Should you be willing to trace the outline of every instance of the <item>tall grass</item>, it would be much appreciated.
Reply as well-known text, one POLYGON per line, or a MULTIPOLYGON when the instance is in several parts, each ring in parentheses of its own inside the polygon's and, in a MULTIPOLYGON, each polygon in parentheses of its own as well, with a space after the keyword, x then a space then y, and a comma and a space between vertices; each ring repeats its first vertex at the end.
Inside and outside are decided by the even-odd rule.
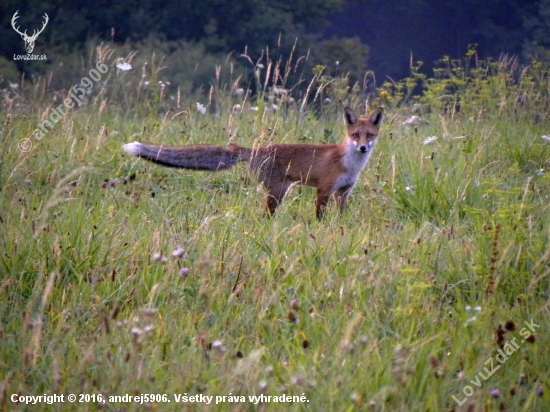
MULTIPOLYGON (((126 73, 116 69, 117 59, 133 64, 132 58, 98 48, 81 74, 85 76, 101 52, 109 69, 79 108, 69 111, 40 141, 31 134, 56 105, 46 80, 24 84, 19 93, 4 91, 0 154, 0 345, 1 409, 30 410, 11 401, 11 395, 102 394, 107 403, 78 403, 80 410, 226 410, 543 411, 549 402, 550 322, 548 315, 550 261, 549 142, 540 137, 548 133, 548 70, 537 63, 521 71, 514 61, 484 62, 445 60, 444 71, 426 79, 414 67, 410 79, 382 86, 369 105, 387 105, 388 114, 380 142, 351 199, 348 213, 340 218, 332 205, 324 222, 315 221, 313 190, 297 187, 271 220, 263 217, 263 194, 242 167, 220 174, 170 170, 123 155, 120 145, 135 140, 171 144, 265 144, 269 142, 338 142, 343 135, 342 109, 345 104, 364 111, 366 98, 357 87, 346 89, 344 80, 323 78, 320 71, 306 79, 306 92, 279 82, 295 65, 266 61, 255 77, 262 90, 255 97, 220 80, 204 95, 184 95, 159 83, 160 59, 126 73), (519 346, 492 376, 476 385, 471 382, 501 350, 509 349, 514 337, 519 346), (114 403, 109 395, 167 394, 170 403, 114 403), (252 404, 248 395, 304 395, 309 402, 252 404), (174 394, 227 396, 219 405, 176 403, 174 394), (519 334, 531 320, 539 327, 527 337, 519 334), (406 90, 424 83, 424 93, 418 97, 406 90), (33 147, 22 152, 17 143, 26 137, 33 147), (229 402, 228 396, 246 396, 246 402, 229 402), (405 125, 412 115, 420 117, 415 127, 405 125), (179 247, 186 250, 181 258, 171 256, 179 247), (197 101, 209 109, 204 116, 197 108, 197 101), (281 94, 273 86, 290 90, 281 94)), ((39 404, 31 410, 74 410, 74 403, 39 404)))

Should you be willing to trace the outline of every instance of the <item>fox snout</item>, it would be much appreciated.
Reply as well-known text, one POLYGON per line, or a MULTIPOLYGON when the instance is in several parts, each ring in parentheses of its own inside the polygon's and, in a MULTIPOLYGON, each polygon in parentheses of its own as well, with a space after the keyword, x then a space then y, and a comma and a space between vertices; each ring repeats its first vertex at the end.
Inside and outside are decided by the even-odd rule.
POLYGON ((370 142, 366 144, 359 144, 355 143, 355 149, 361 153, 366 153, 371 151, 375 144, 375 142, 370 142))

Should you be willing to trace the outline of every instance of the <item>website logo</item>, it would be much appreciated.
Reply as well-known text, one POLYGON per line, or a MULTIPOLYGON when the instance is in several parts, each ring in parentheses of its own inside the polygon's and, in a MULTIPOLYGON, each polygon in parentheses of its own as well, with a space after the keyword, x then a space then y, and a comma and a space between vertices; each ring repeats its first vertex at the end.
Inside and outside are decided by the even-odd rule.
POLYGON ((34 49, 36 40, 43 31, 48 23, 49 19, 48 15, 45 12, 43 18, 44 19, 42 27, 40 30, 34 30, 32 35, 28 35, 26 30, 22 33, 17 25, 17 19, 19 18, 18 11, 16 11, 12 18, 11 22, 13 28, 22 38, 24 42, 27 55, 14 55, 14 60, 47 60, 46 55, 36 55, 32 54, 34 49))

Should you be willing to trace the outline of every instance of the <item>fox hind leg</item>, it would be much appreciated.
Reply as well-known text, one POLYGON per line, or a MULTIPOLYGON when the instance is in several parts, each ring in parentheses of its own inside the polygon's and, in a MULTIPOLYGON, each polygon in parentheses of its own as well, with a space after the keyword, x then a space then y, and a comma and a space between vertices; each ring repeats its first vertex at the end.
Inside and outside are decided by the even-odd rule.
POLYGON ((330 194, 325 191, 318 189, 317 191, 316 212, 316 216, 318 220, 322 220, 330 198, 330 194))
POLYGON ((278 184, 273 184, 268 186, 264 184, 268 192, 266 199, 266 208, 267 212, 270 217, 274 215, 276 209, 282 202, 290 186, 290 182, 282 182, 278 184))

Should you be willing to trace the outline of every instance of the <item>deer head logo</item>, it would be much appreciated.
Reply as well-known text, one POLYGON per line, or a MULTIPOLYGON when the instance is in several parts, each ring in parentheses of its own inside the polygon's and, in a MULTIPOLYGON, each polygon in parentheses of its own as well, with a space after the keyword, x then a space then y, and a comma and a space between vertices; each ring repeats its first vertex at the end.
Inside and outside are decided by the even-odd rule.
POLYGON ((41 34, 48 22, 49 20, 48 14, 44 13, 44 20, 42 28, 39 30, 34 30, 31 36, 27 35, 26 30, 24 32, 20 32, 19 27, 16 27, 16 21, 18 17, 18 11, 16 11, 11 21, 13 29, 19 34, 20 34, 25 43, 25 47, 28 54, 32 53, 35 45, 35 42, 39 34, 41 34))

